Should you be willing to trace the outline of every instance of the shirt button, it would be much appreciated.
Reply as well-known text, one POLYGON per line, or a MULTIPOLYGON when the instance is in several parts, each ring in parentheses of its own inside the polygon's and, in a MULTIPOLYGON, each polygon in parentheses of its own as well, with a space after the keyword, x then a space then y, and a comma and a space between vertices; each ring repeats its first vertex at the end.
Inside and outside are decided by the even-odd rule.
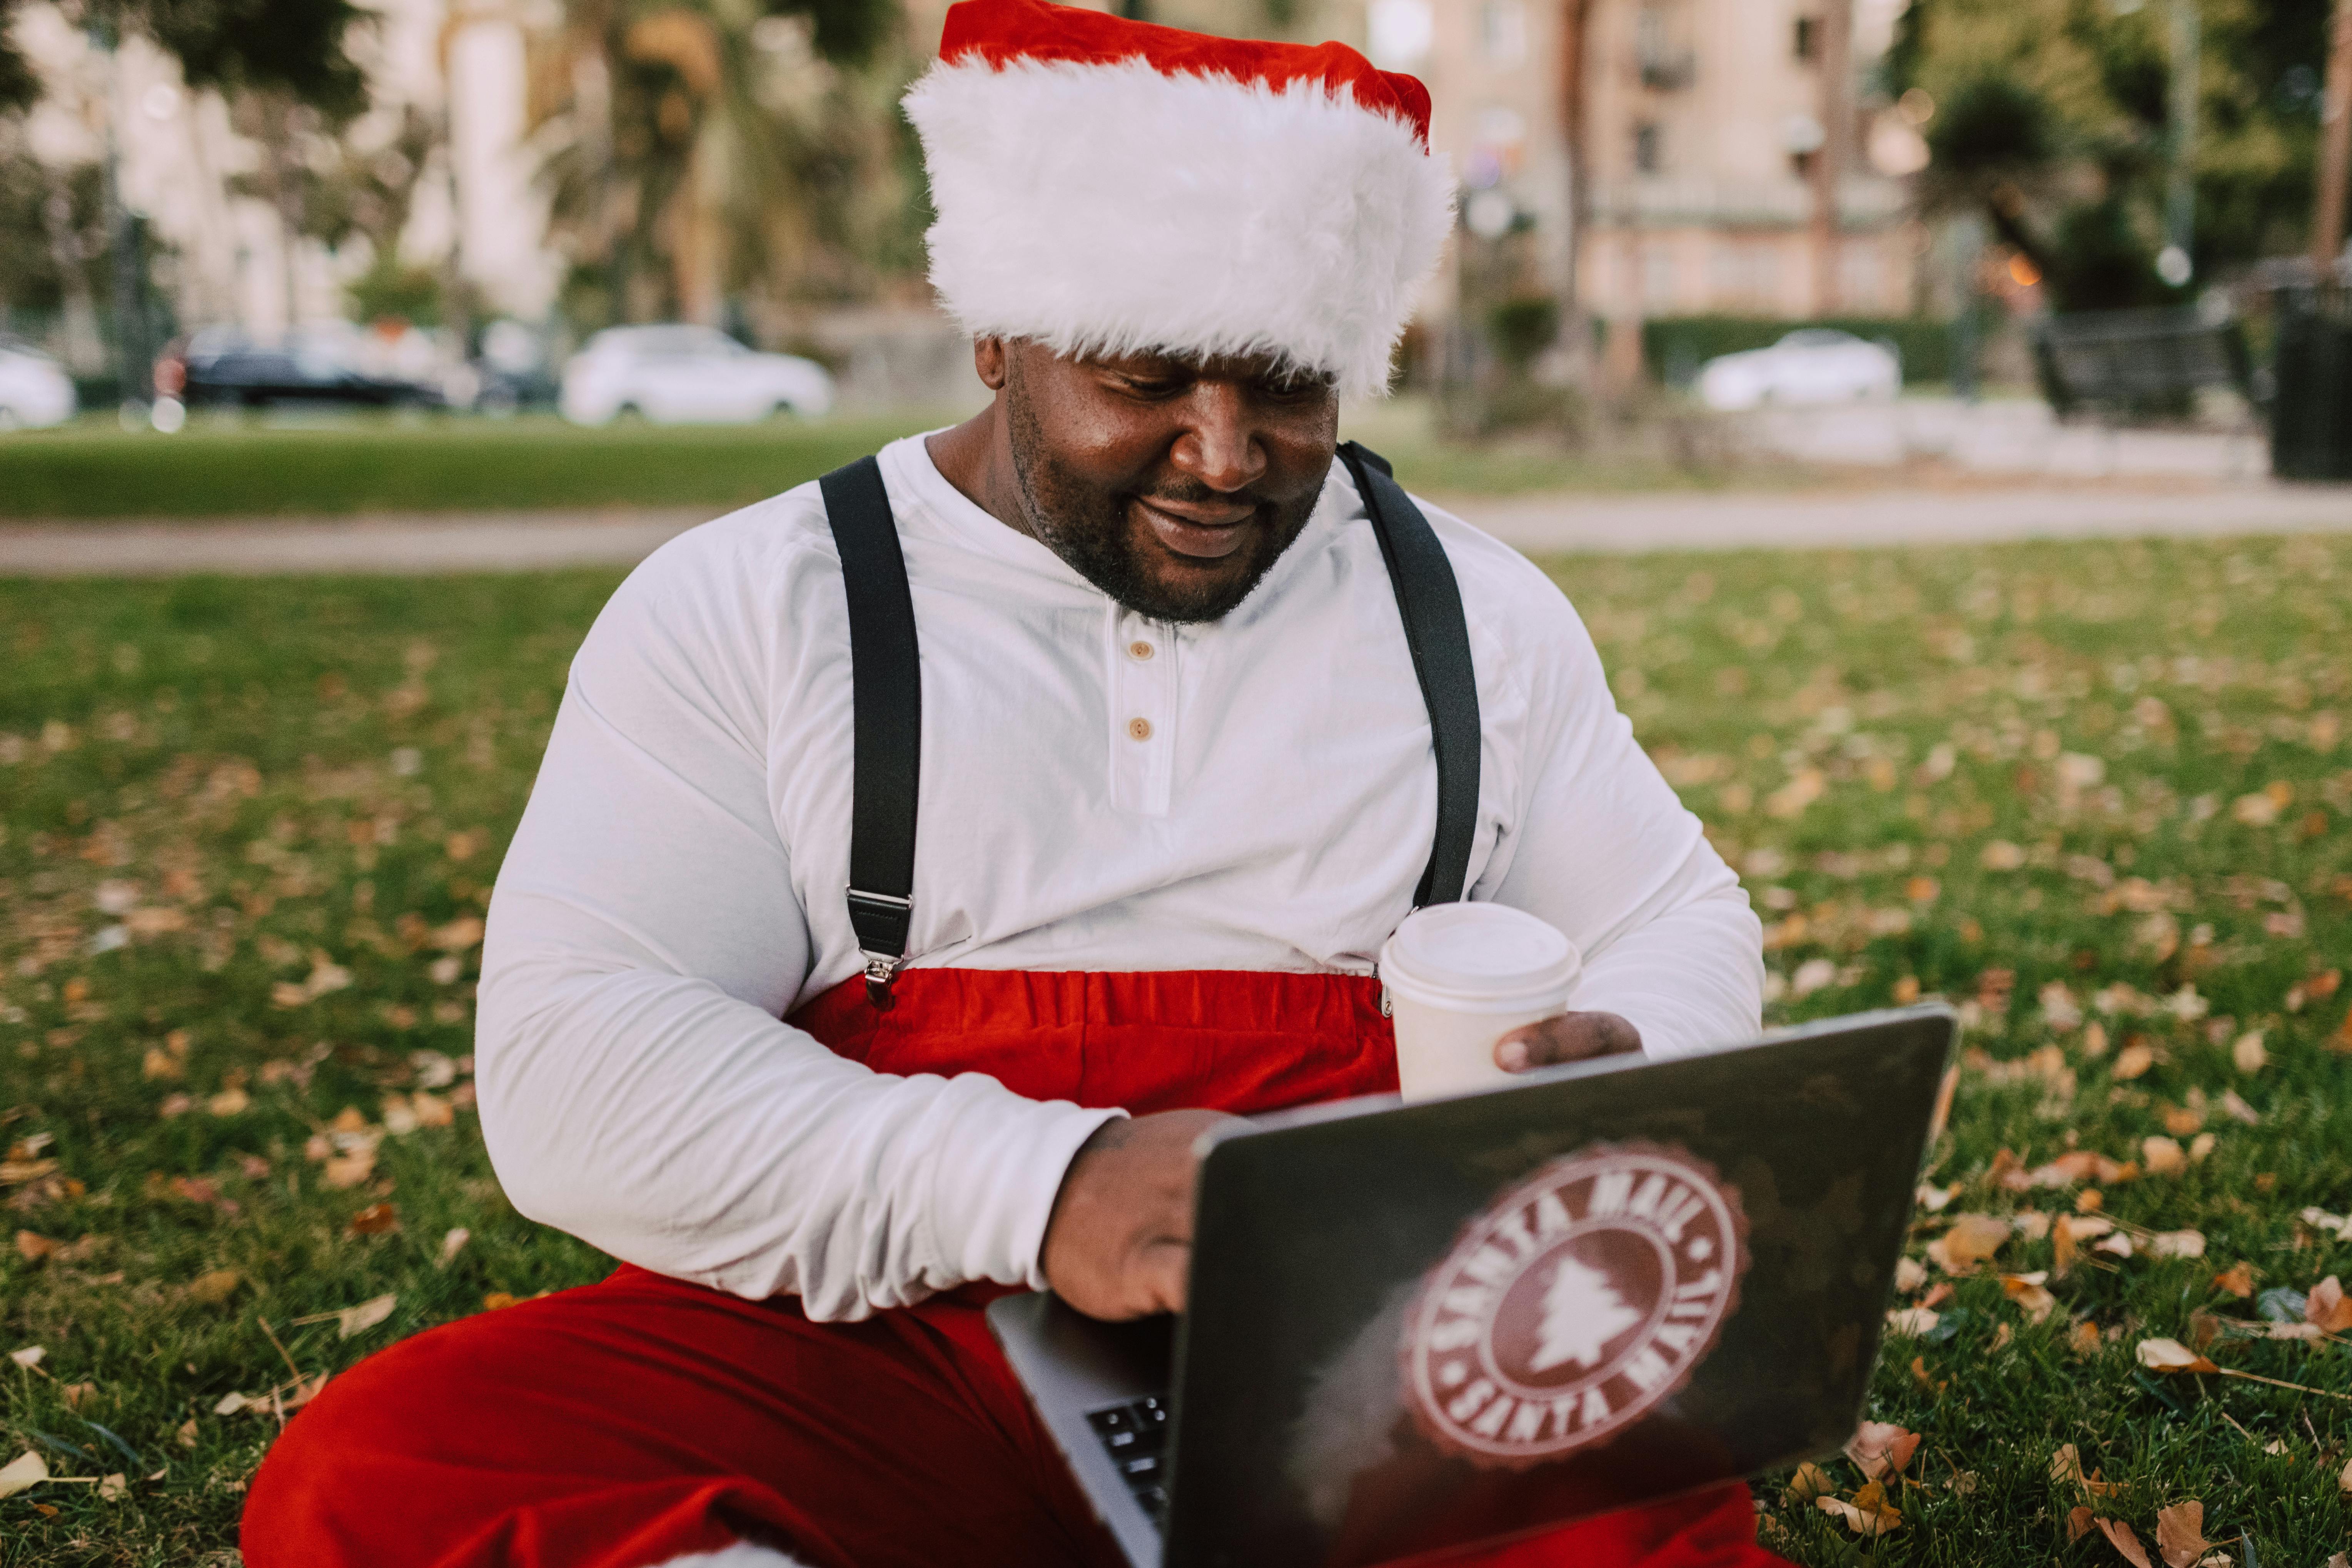
POLYGON ((1153 645, 1147 641, 1137 640, 1129 643, 1127 649, 1129 656, 1139 661, 1150 660, 1154 655, 1156 650, 1153 645))
POLYGON ((1131 739, 1139 742, 1150 741, 1153 732, 1153 726, 1146 718, 1135 717, 1129 721, 1127 731, 1131 739))

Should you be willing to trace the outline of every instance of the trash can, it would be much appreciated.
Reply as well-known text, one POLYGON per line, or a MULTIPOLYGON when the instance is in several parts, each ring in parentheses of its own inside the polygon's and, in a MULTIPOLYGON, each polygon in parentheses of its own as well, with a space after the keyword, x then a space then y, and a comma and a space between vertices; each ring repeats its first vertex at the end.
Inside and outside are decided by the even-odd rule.
POLYGON ((2272 428, 2273 472, 2279 479, 2307 480, 2352 480, 2352 313, 2340 297, 2300 289, 2282 291, 2276 298, 2276 342, 2272 428))

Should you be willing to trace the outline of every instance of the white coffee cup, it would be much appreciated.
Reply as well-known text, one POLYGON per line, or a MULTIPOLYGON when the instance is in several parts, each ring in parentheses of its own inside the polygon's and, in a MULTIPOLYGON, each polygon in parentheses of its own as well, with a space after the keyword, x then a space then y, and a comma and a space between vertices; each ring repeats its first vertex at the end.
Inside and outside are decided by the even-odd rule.
POLYGON ((1583 964, 1576 945, 1549 923, 1524 911, 1491 902, 1458 902, 1426 907, 1409 915, 1383 946, 1378 966, 1392 1016, 1402 1097, 1408 1101, 1494 1087, 1514 1079, 1493 1060, 1494 1047, 1510 1030, 1566 1012, 1583 964))

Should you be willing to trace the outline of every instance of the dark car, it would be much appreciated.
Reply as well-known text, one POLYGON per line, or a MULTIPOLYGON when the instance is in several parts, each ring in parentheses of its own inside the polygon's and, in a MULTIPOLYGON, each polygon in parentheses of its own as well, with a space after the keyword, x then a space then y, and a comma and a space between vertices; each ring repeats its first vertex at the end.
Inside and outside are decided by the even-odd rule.
POLYGON ((163 353, 154 367, 155 388, 160 396, 177 397, 189 406, 234 405, 250 407, 282 402, 331 402, 376 406, 440 407, 446 402, 440 388, 416 382, 369 373, 355 366, 338 341, 327 335, 298 333, 276 342, 262 342, 235 329, 210 328, 198 331, 163 353))

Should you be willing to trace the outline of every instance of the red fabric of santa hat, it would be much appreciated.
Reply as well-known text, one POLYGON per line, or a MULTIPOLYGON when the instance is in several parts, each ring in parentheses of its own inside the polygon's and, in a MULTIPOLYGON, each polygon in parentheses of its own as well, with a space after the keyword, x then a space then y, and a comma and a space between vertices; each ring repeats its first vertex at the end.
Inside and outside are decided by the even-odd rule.
POLYGON ((1293 368, 1334 376, 1345 396, 1384 393, 1393 349, 1453 224, 1453 178, 1428 147, 1429 94, 1413 78, 1379 71, 1349 47, 1219 38, 1034 0, 964 0, 949 10, 939 61, 908 90, 904 106, 922 142, 937 221, 928 233, 931 280, 949 311, 972 334, 1033 338, 1063 353, 1173 352, 1195 356, 1271 353, 1293 368))

